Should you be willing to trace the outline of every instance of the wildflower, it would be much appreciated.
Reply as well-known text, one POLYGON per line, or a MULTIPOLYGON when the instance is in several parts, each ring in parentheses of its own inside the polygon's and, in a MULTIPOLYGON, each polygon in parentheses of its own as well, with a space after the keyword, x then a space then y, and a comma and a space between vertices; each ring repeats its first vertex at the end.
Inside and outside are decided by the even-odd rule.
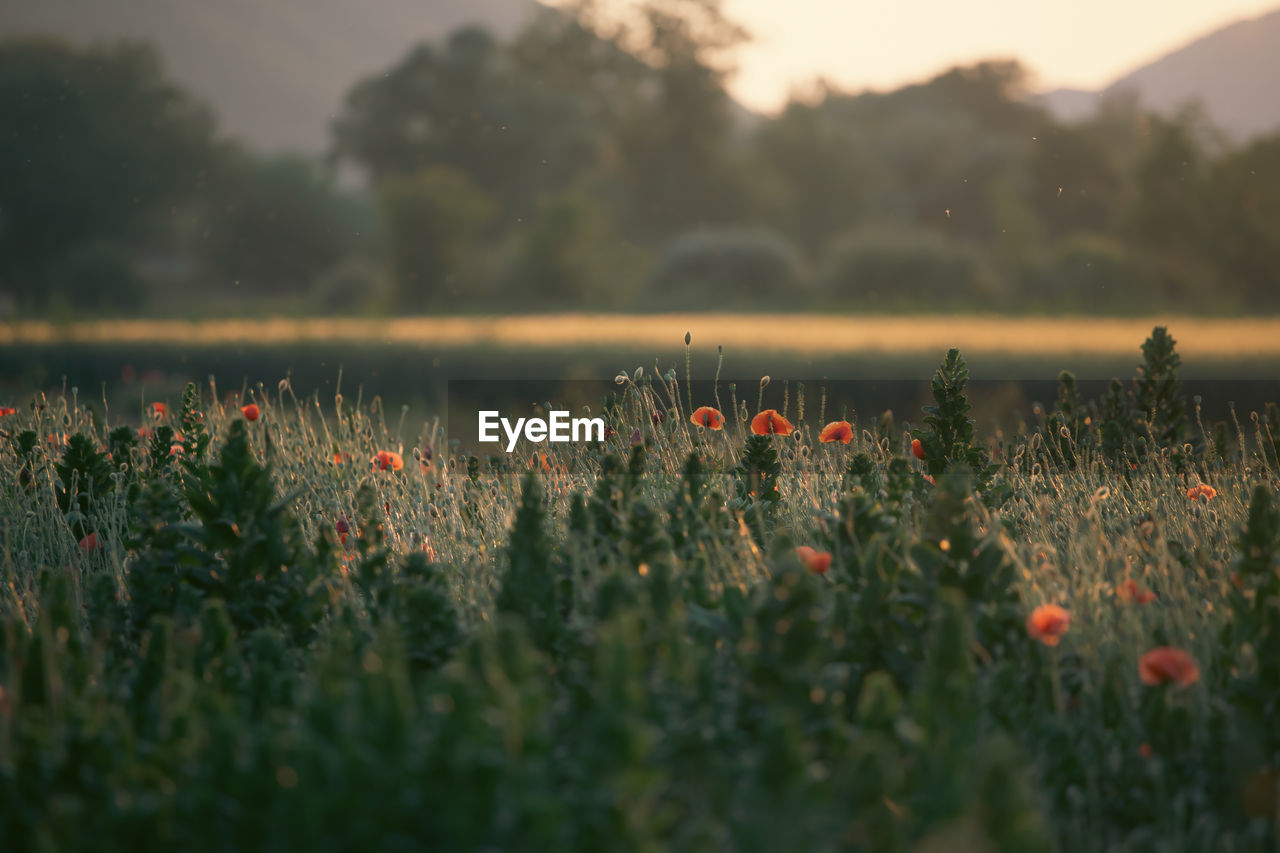
POLYGON ((922 461, 925 460, 926 456, 920 439, 917 438, 912 440, 911 445, 911 451, 914 456, 922 461))
POLYGON ((87 554, 103 546, 96 532, 92 532, 79 540, 78 545, 82 552, 87 554))
POLYGON ((721 430, 724 423, 724 416, 720 411, 712 407, 707 406, 703 406, 696 409, 691 416, 690 420, 693 424, 715 430, 721 430))
POLYGON ((335 523, 335 529, 338 535, 341 544, 345 545, 351 530, 350 524, 345 517, 340 516, 335 523))
POLYGON ((182 444, 176 443, 170 446, 170 456, 179 456, 185 454, 185 449, 182 444))
POLYGON ((1135 602, 1140 605, 1151 603, 1156 597, 1154 593, 1147 589, 1140 587, 1134 579, 1129 578, 1116 587, 1115 596, 1120 602, 1126 604, 1135 602))
POLYGON ((1143 683, 1149 686, 1159 686, 1170 682, 1184 688, 1195 683, 1199 677, 1199 669, 1192 657, 1184 650, 1167 646, 1155 647, 1143 655, 1139 661, 1139 674, 1143 683))
POLYGON ((10 407, 0 407, 0 417, 4 417, 16 414, 17 409, 10 407))
POLYGON ((345 462, 349 462, 353 459, 350 453, 343 451, 335 451, 333 455, 333 460, 335 465, 339 465, 345 462))
POLYGON ((606 440, 617 434, 613 428, 606 425, 604 433, 604 437, 606 440))
POLYGON ((751 422, 751 429, 754 434, 761 435, 769 435, 790 436, 795 429, 791 423, 774 409, 766 409, 755 416, 751 422))
POLYGON ((1203 496, 1207 500, 1215 498, 1217 493, 1215 489, 1207 484, 1201 483, 1189 489, 1186 494, 1188 499, 1195 500, 1203 496))
POLYGON ((167 405, 163 402, 152 402, 149 407, 151 415, 155 420, 163 419, 167 414, 167 405))
POLYGON ((371 463, 379 470, 386 470, 399 471, 403 469, 404 465, 403 460, 400 454, 392 451, 381 450, 371 459, 371 463))
POLYGON ((1070 624, 1070 613, 1060 606, 1053 604, 1046 604, 1033 609, 1027 620, 1027 630, 1030 637, 1040 640, 1045 646, 1056 646, 1062 634, 1066 632, 1070 624))
POLYGON ((637 427, 631 435, 629 444, 632 448, 642 443, 643 440, 641 430, 637 427))
POLYGON ((1150 743, 1144 742, 1139 746, 1138 751, 1140 757, 1147 759, 1151 758, 1153 754, 1153 750, 1150 743))
POLYGON ((242 407, 241 408, 242 413, 247 420, 252 422, 258 420, 260 413, 259 407, 255 403, 251 403, 242 407))
POLYGON ((803 545, 796 548, 796 554, 809 572, 816 574, 825 574, 829 569, 833 556, 827 552, 820 552, 809 546, 803 545))
POLYGON ((830 423, 821 430, 819 437, 819 441, 823 443, 832 443, 838 441, 848 445, 851 441, 853 437, 853 431, 850 423, 842 420, 830 423))
POLYGON ((662 424, 665 420, 665 414, 661 411, 655 410, 651 417, 652 421, 655 425, 662 424))

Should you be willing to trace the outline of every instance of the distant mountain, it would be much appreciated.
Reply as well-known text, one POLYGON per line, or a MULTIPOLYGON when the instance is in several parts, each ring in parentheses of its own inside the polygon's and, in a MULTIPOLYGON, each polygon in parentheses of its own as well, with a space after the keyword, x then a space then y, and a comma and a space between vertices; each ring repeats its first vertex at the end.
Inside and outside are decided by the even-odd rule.
POLYGON ((351 86, 360 78, 392 65, 414 42, 443 36, 462 25, 479 22, 500 35, 514 33, 538 4, 533 0, 174 0, 6 0, 0 4, 0 38, 37 33, 58 36, 75 42, 124 38, 147 40, 158 46, 174 79, 214 107, 224 131, 262 150, 292 148, 315 152, 323 150, 329 141, 328 127, 351 86))
POLYGON ((1191 101, 1201 101, 1213 123, 1237 141, 1280 131, 1280 9, 1258 18, 1241 21, 1224 27, 1126 75, 1096 94, 1063 88, 1039 96, 1038 101, 1063 120, 1082 119, 1092 112, 1102 97, 1122 92, 1134 92, 1145 107, 1159 113, 1173 113, 1191 101))

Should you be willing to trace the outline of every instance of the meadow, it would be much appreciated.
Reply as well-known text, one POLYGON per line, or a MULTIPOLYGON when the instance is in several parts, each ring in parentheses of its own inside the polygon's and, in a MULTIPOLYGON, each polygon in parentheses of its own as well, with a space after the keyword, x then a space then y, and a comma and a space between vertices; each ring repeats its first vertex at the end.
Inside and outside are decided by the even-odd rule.
MULTIPOLYGON (((837 422, 776 379, 701 391, 680 351, 672 369, 616 368, 605 444, 540 446, 481 457, 451 444, 438 417, 410 417, 381 401, 294 391, 298 378, 224 388, 202 379, 163 401, 134 386, 128 410, 103 405, 115 392, 40 394, 0 415, 0 834, 13 849, 610 850, 1275 850, 1280 823, 1280 511, 1280 411, 1273 405, 1208 419, 1188 398, 1184 377, 1218 357, 1273 358, 1276 337, 1193 334, 1198 351, 1147 325, 1127 344, 1129 375, 1094 395, 1064 372, 1051 399, 999 433, 974 425, 969 365, 991 356, 994 330, 928 354, 929 409, 837 422)), ((821 356, 842 355, 847 327, 810 339, 821 356)), ((912 359, 948 336, 916 325, 912 359)), ((6 343, 39 352, 67 339, 7 338, 6 343)), ((765 342, 750 357, 787 358, 765 342)), ((716 330, 694 327, 695 341, 716 341, 716 330)))

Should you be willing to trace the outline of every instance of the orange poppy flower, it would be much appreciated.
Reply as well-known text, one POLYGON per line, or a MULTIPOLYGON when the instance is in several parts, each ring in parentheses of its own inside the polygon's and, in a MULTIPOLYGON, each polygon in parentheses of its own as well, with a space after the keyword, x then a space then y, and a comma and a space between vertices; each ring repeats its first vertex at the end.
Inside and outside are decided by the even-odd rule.
POLYGON ((790 436, 795 429, 791 423, 774 409, 766 409, 755 416, 751 422, 751 429, 754 434, 761 435, 769 435, 790 436))
POLYGON ((371 463, 376 466, 378 470, 388 470, 399 471, 403 469, 404 465, 401 455, 395 452, 382 450, 378 452, 371 460, 371 463))
POLYGON ((96 532, 92 532, 79 540, 78 545, 82 552, 89 553, 101 547, 102 543, 99 538, 96 532))
POLYGON ((1134 579, 1128 578, 1116 588, 1115 595, 1118 600, 1126 604, 1134 602, 1140 605, 1151 603, 1156 597, 1154 593, 1147 589, 1140 587, 1134 579))
POLYGON ((1066 632, 1069 627, 1071 618, 1069 612, 1060 606, 1053 604, 1046 604, 1033 609, 1027 620, 1027 630, 1030 637, 1040 640, 1045 646, 1056 646, 1062 634, 1066 632))
POLYGON ((1206 484, 1201 483, 1189 489, 1186 494, 1188 499, 1196 500, 1202 496, 1208 500, 1216 497, 1217 492, 1214 488, 1206 484))
POLYGON ((175 443, 171 446, 170 451, 170 456, 176 456, 185 454, 185 449, 183 445, 175 443))
POLYGON ((833 556, 827 552, 821 552, 807 545, 803 545, 796 548, 796 554, 809 572, 816 574, 825 574, 829 569, 833 556))
POLYGON ((911 451, 914 456, 922 461, 925 460, 926 456, 920 439, 917 438, 912 440, 911 445, 911 451))
POLYGON ((10 407, 0 407, 0 417, 4 417, 16 414, 17 409, 10 407))
POLYGON ((819 441, 823 443, 832 443, 838 441, 846 445, 852 441, 853 435, 852 427, 850 423, 842 420, 830 423, 821 430, 819 437, 819 441))
POLYGON ((1199 679, 1199 670, 1193 658, 1184 650, 1172 647, 1164 646, 1151 649, 1139 659, 1139 674, 1143 683, 1149 686, 1157 686, 1172 683, 1184 688, 1193 684, 1199 679))
POLYGON ((260 413, 259 407, 254 402, 241 407, 242 413, 247 420, 252 422, 258 420, 260 413))
POLYGON ((167 414, 167 405, 163 402, 152 402, 149 407, 151 416, 156 419, 163 419, 167 414))
POLYGON ((690 420, 693 424, 705 427, 714 430, 721 430, 724 423, 724 417, 722 413, 713 407, 703 406, 696 409, 691 416, 690 420))
POLYGON ((333 455, 333 460, 335 464, 341 464, 345 462, 349 462, 353 459, 350 453, 343 451, 335 451, 333 455))

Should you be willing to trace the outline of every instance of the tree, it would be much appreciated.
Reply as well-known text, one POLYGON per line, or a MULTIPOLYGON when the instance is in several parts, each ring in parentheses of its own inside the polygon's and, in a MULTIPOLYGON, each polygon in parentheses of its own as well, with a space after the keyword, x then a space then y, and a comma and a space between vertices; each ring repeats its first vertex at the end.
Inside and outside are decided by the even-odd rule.
POLYGON ((222 280, 236 281, 254 292, 300 292, 367 242, 374 225, 372 214, 357 199, 338 190, 314 163, 297 156, 280 156, 263 159, 242 156, 221 186, 213 189, 203 252, 222 280))
POLYGON ((561 13, 547 10, 510 46, 499 44, 489 32, 475 27, 458 30, 441 45, 421 44, 387 72, 365 79, 353 89, 335 126, 333 157, 361 165, 375 181, 416 174, 424 168, 446 166, 456 170, 502 205, 509 223, 531 213, 538 194, 567 184, 593 161, 602 104, 609 92, 592 90, 602 70, 617 61, 561 13))
POLYGON ((624 222, 644 238, 664 237, 696 225, 730 221, 740 214, 743 193, 730 155, 734 123, 733 104, 724 87, 729 70, 715 64, 716 58, 747 40, 747 33, 722 14, 719 0, 652 0, 641 7, 641 26, 621 29, 617 38, 648 65, 647 84, 635 90, 617 132, 615 169, 628 202, 624 222))
POLYGON ((158 232, 171 205, 203 193, 219 161, 212 116, 205 108, 167 79, 156 51, 138 43, 124 43, 76 49, 55 41, 33 39, 0 42, 0 115, 4 116, 5 133, 0 134, 0 287, 13 290, 24 303, 40 304, 57 291, 60 261, 78 245, 91 241, 113 244, 117 261, 123 247, 134 247, 158 232))
POLYGON ((384 180, 379 191, 396 290, 405 305, 419 308, 445 301, 453 305, 466 291, 462 278, 473 272, 479 241, 496 214, 497 204, 472 183, 465 173, 445 166, 427 167, 411 177, 384 180))
POLYGON ((1280 304, 1275 288, 1276 272, 1280 267, 1280 136, 1271 136, 1257 141, 1242 150, 1225 155, 1212 167, 1208 183, 1210 235, 1209 244, 1217 266, 1235 286, 1251 308, 1273 308, 1280 304))

